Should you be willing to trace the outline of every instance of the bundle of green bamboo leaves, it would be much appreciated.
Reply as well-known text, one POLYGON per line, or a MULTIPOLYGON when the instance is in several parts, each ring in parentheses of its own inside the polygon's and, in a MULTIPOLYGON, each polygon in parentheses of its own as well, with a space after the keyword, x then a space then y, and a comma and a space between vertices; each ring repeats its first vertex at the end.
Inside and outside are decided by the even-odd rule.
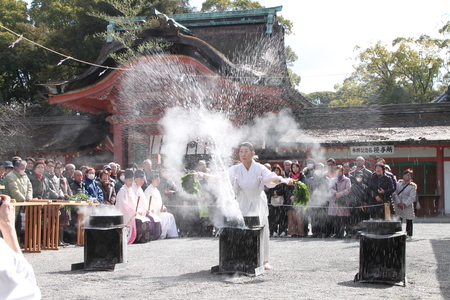
POLYGON ((201 195, 201 185, 200 183, 193 173, 189 173, 181 177, 181 184, 184 191, 189 194, 198 197, 202 196, 201 195))
POLYGON ((298 180, 294 180, 294 189, 293 193, 294 197, 293 202, 293 207, 298 206, 296 205, 306 206, 309 201, 310 197, 310 195, 309 188, 302 182, 298 180))

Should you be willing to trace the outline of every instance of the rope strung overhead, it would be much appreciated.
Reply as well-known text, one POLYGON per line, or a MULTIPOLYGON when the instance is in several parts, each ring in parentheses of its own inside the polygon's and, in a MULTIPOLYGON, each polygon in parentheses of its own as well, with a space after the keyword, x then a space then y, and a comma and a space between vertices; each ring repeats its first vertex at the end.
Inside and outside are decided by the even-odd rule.
MULTIPOLYGON (((18 37, 8 48, 14 48, 15 45, 21 41, 24 40, 32 44, 63 57, 64 58, 58 62, 57 66, 61 65, 64 61, 71 60, 76 61, 81 63, 106 69, 98 75, 101 76, 107 69, 114 70, 120 70, 124 71, 135 70, 140 70, 135 68, 127 68, 113 67, 96 64, 72 57, 56 51, 40 44, 29 39, 0 24, 0 28, 2 28, 12 34, 18 37)), ((182 74, 173 74, 176 75, 192 77, 216 77, 218 76, 206 75, 182 74)), ((289 77, 285 76, 263 76, 257 78, 273 79, 285 79, 289 77)), ((242 76, 233 76, 231 77, 225 77, 232 79, 254 79, 258 77, 242 76)), ((182 81, 185 79, 182 77, 182 81)))

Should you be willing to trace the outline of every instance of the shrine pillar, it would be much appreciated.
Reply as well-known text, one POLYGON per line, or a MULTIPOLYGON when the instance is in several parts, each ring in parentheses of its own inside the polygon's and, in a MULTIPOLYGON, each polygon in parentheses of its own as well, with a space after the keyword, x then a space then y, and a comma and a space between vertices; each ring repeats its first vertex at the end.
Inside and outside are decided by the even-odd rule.
POLYGON ((445 190, 444 185, 445 187, 444 174, 444 154, 443 147, 438 147, 436 148, 437 154, 437 186, 439 198, 438 205, 438 211, 440 215, 444 215, 445 211, 444 202, 445 204, 445 190))

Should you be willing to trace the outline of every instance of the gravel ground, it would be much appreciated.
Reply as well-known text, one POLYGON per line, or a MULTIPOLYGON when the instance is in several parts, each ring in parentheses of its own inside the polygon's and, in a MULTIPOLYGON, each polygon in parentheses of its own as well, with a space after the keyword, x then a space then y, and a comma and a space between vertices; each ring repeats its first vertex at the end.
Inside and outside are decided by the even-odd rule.
POLYGON ((72 263, 84 262, 84 252, 83 247, 70 246, 58 251, 44 251, 40 253, 25 253, 25 257, 33 265, 43 299, 148 299, 153 296, 157 299, 236 299, 245 297, 247 299, 288 299, 293 297, 303 299, 436 299, 450 299, 450 223, 414 223, 414 237, 406 242, 406 266, 407 282, 406 286, 366 283, 354 283, 353 279, 359 268, 359 239, 336 240, 332 238, 321 239, 309 238, 298 239, 288 238, 272 238, 270 242, 272 269, 256 277, 220 275, 212 275, 209 269, 219 263, 219 238, 183 238, 153 241, 148 244, 128 245, 128 265, 126 269, 113 272, 103 271, 90 272, 82 271, 70 271, 72 263))

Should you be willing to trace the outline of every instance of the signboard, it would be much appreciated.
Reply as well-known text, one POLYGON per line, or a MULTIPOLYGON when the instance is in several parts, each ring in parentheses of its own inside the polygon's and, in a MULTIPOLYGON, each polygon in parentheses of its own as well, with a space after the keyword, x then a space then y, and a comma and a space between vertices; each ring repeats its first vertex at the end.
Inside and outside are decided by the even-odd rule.
POLYGON ((358 146, 350 147, 351 154, 356 156, 361 155, 382 155, 380 156, 387 155, 393 155, 394 153, 394 148, 396 148, 392 145, 379 145, 375 146, 358 146))

